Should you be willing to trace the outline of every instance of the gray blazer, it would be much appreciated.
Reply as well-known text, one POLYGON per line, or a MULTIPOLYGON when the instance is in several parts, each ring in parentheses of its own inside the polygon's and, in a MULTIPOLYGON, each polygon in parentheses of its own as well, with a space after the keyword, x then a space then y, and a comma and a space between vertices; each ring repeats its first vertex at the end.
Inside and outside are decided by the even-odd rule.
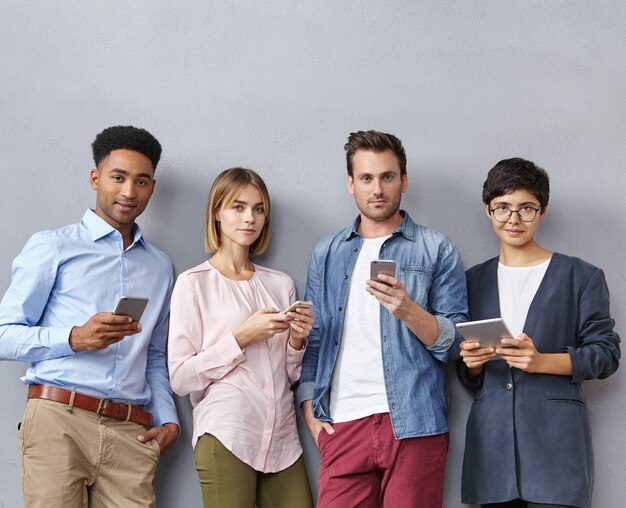
MULTIPOLYGON (((609 313, 609 293, 602 270, 580 259, 554 253, 543 279, 531 304, 523 330, 533 341, 538 351, 546 353, 570 352, 573 372, 571 377, 528 373, 510 368, 503 360, 488 361, 480 378, 475 383, 468 379, 465 365, 459 360, 457 370, 460 382, 476 392, 466 427, 466 441, 462 479, 462 502, 476 504, 502 502, 519 498, 535 503, 559 504, 585 508, 590 506, 593 483, 593 456, 590 425, 586 399, 582 387, 582 380, 607 377, 617 370, 620 356, 619 337, 613 330, 614 322, 609 313)), ((469 312, 472 320, 500 317, 497 275, 498 257, 467 270, 469 312)))

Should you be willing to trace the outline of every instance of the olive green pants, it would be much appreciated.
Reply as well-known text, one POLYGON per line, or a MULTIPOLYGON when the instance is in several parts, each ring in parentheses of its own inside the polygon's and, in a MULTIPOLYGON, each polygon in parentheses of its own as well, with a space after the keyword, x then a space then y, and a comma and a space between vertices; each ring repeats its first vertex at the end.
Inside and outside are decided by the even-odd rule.
POLYGON ((205 434, 199 438, 195 448, 196 464, 205 508, 286 508, 313 508, 311 493, 302 455, 295 463, 284 470, 276 473, 263 473, 255 470, 240 460, 220 443, 213 435, 205 434))

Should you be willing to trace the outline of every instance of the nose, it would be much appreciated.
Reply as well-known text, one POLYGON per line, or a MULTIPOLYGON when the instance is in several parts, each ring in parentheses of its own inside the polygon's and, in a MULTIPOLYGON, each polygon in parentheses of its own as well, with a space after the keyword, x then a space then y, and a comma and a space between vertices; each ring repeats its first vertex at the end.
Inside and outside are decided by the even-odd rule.
POLYGON ((381 183, 380 179, 375 179, 374 182, 373 193, 377 196, 379 196, 383 194, 382 186, 381 183))
POLYGON ((510 215, 508 221, 508 223, 512 224, 516 224, 520 222, 521 221, 521 217, 519 211, 520 210, 510 210, 510 215))
POLYGON ((124 184, 122 188, 122 195, 127 198, 134 198, 136 195, 136 191, 134 183, 129 177, 124 183, 124 184))
POLYGON ((254 223, 255 219, 255 217, 252 209, 250 208, 251 209, 247 209, 245 214, 244 215, 244 221, 247 223, 254 223))

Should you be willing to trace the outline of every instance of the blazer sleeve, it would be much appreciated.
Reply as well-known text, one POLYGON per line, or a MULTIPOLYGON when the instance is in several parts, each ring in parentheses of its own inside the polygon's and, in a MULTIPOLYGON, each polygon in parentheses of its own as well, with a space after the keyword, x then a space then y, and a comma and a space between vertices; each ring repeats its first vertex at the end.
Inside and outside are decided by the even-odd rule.
POLYGON ((577 326, 578 334, 576 347, 567 347, 572 363, 572 383, 579 383, 587 379, 606 378, 617 370, 620 357, 620 339, 617 333, 613 331, 614 321, 610 316, 609 307, 609 293, 604 274, 601 269, 596 268, 589 279, 580 296, 577 326))

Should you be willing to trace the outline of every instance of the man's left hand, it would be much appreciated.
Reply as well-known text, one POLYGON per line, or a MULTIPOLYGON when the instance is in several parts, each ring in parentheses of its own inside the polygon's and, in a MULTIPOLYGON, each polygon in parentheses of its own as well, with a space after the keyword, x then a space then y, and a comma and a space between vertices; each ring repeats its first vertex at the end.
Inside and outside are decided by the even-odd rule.
POLYGON ((179 433, 179 427, 174 423, 167 423, 161 426, 156 426, 151 428, 144 433, 138 436, 138 440, 143 443, 147 443, 149 441, 154 439, 159 445, 161 454, 165 453, 171 446, 177 438, 179 433))

